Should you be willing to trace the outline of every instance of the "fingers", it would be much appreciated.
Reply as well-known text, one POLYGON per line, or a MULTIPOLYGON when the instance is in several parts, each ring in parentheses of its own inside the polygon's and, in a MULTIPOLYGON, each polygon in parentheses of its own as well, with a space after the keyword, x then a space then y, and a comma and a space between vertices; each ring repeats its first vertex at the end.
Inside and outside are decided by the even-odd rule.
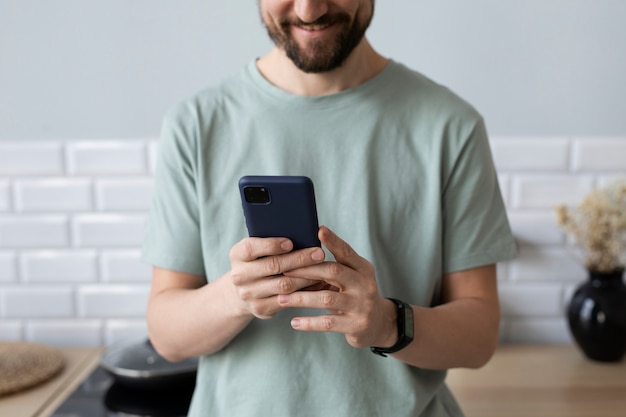
POLYGON ((377 284, 374 265, 354 251, 352 247, 326 227, 321 227, 318 236, 323 244, 335 257, 335 262, 324 262, 301 268, 286 271, 285 276, 290 277, 306 278, 331 285, 319 291, 300 291, 277 295, 277 302, 283 308, 304 308, 326 310, 328 314, 313 316, 297 317, 292 320, 291 325, 295 330, 314 332, 332 332, 344 334, 348 343, 355 347, 369 346, 378 339, 382 327, 379 310, 388 301, 381 297, 377 284))
POLYGON ((339 305, 343 309, 350 308, 349 302, 349 298, 339 292, 331 290, 322 290, 320 291, 307 291, 285 294, 278 295, 277 299, 280 306, 311 308, 316 308, 330 310, 337 310, 339 305))
POLYGON ((307 317, 299 317, 292 320, 291 324, 294 329, 299 330, 318 332, 333 332, 342 333, 346 331, 343 327, 342 322, 339 318, 338 312, 335 307, 338 305, 345 305, 345 301, 341 293, 333 291, 316 291, 314 292, 301 292, 290 294, 282 294, 277 297, 278 303, 283 307, 303 307, 315 305, 318 308, 329 310, 334 312, 335 314, 307 317))
MULTIPOLYGON (((385 334, 382 330, 391 327, 383 311, 390 306, 395 314, 395 305, 386 299, 379 297, 373 298, 355 297, 347 293, 337 292, 328 290, 312 292, 301 291, 277 296, 277 302, 283 308, 307 308, 327 310, 328 314, 312 316, 296 317, 291 320, 291 325, 294 330, 313 332, 330 332, 343 334, 350 345, 357 348, 376 345, 375 341, 380 341, 380 335, 385 334)), ((395 316, 392 323, 395 324, 395 316)))
POLYGON ((296 277, 305 277, 311 279, 325 282, 331 284, 341 291, 356 284, 361 285, 356 283, 363 281, 358 277, 370 277, 375 280, 375 273, 374 266, 367 260, 354 251, 352 247, 340 238, 328 228, 323 226, 320 228, 318 236, 326 248, 334 255, 336 262, 324 262, 296 269, 287 269, 284 275, 296 277))
POLYGON ((230 258, 232 262, 248 262, 264 256, 275 255, 283 253, 287 253, 292 250, 293 246, 292 242, 288 239, 284 238, 245 238, 232 247, 230 253, 230 258))
POLYGON ((344 309, 352 309, 350 298, 344 294, 330 290, 329 291, 301 292, 279 295, 277 298, 279 305, 285 308, 290 307, 315 308, 328 310, 329 314, 323 315, 300 317, 295 317, 291 322, 291 326, 296 330, 314 332, 331 332, 344 334, 357 335, 365 331, 368 325, 367 321, 358 319, 356 315, 345 314, 344 309))
POLYGON ((355 271, 337 262, 324 262, 316 265, 294 269, 284 272, 284 275, 290 277, 297 277, 310 279, 318 282, 322 282, 330 285, 340 291, 344 290, 350 281, 357 279, 353 277, 355 271))
POLYGON ((284 271, 311 266, 324 260, 324 251, 320 248, 310 248, 294 251, 292 242, 284 238, 246 238, 234 245, 230 252, 231 268, 229 275, 243 306, 255 316, 259 318, 270 318, 281 309, 276 299, 277 295, 290 293, 314 286, 317 282, 306 277, 290 277, 283 275, 284 271))
POLYGON ((287 271, 321 262, 324 260, 325 254, 321 248, 308 248, 292 252, 293 245, 290 240, 281 238, 248 238, 242 240, 231 249, 230 257, 232 265, 237 263, 239 271, 238 275, 242 276, 261 277, 267 277, 281 274, 287 271))
POLYGON ((349 244, 340 238, 326 226, 321 226, 318 233, 318 236, 323 245, 331 252, 339 263, 355 269, 359 269, 363 265, 364 259, 357 254, 349 244))
POLYGON ((312 285, 313 281, 307 279, 284 277, 286 276, 278 276, 259 280, 252 285, 246 285, 237 287, 239 296, 250 313, 259 318, 264 319, 273 317, 277 312, 283 308, 277 301, 278 294, 287 294, 307 288, 312 285))

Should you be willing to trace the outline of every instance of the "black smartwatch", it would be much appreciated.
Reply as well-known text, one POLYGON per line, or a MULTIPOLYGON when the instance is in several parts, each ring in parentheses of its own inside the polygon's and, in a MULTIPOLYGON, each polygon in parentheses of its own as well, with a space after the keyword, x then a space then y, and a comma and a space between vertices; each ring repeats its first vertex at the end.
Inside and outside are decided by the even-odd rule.
POLYGON ((375 347, 370 347, 370 350, 374 353, 384 357, 388 354, 397 352, 404 348, 411 343, 414 337, 414 328, 413 311, 410 305, 399 300, 391 298, 387 298, 391 301, 395 303, 397 312, 397 321, 398 341, 392 346, 387 348, 375 347))

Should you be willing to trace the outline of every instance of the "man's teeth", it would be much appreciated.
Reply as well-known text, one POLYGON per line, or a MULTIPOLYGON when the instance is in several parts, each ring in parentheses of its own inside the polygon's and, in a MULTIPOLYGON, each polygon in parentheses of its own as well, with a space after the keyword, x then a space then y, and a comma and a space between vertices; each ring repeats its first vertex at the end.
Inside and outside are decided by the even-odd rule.
POLYGON ((330 26, 330 25, 327 24, 323 25, 317 24, 319 25, 301 25, 300 27, 305 30, 310 31, 315 31, 322 30, 330 26))

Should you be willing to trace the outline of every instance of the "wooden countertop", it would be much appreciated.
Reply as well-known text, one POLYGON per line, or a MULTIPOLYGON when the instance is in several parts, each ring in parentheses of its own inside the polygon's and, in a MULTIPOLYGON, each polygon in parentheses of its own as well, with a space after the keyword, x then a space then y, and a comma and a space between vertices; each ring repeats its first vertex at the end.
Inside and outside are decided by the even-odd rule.
POLYGON ((450 370, 447 381, 450 388, 468 417, 626 417, 626 361, 615 363, 602 363, 590 361, 573 345, 505 345, 498 348, 497 352, 489 363, 479 370, 458 369, 450 370))
POLYGON ((71 394, 99 363, 102 348, 59 348, 65 359, 65 366, 61 373, 44 383, 27 390, 9 395, 0 397, 0 417, 49 417, 67 397, 71 394))
MULTIPOLYGON (((468 417, 626 417, 626 361, 608 364, 589 361, 574 345, 505 345, 499 347, 491 361, 484 367, 478 370, 456 369, 449 372, 447 382, 468 417)), ((62 352, 67 361, 63 372, 50 381, 26 391, 0 398, 0 416, 15 417, 48 417, 97 366, 102 352, 102 348, 63 348, 62 352)))

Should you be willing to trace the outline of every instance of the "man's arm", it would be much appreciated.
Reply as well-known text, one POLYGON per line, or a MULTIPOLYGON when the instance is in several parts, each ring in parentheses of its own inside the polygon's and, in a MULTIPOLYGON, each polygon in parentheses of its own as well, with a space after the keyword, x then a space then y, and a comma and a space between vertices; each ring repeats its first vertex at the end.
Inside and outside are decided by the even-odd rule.
POLYGON ((221 349, 244 328, 254 317, 241 308, 236 299, 235 287, 230 283, 227 276, 223 276, 206 285, 206 277, 154 267, 153 272, 152 284, 147 313, 147 320, 150 339, 157 350, 162 356, 171 361, 178 361, 190 357, 213 353, 221 349))
MULTIPOLYGON (((499 306, 497 294, 495 266, 491 265, 448 274, 443 277, 443 304, 434 308, 414 307, 414 342, 392 356, 411 365, 428 369, 447 369, 457 367, 479 367, 486 363, 493 353, 497 344, 499 325, 499 306)), ((374 267, 370 262, 360 256, 344 241, 327 228, 322 226, 319 236, 321 241, 335 256, 336 262, 329 262, 286 272, 288 276, 322 280, 334 286, 338 291, 299 292, 278 296, 278 302, 285 307, 303 307, 330 310, 331 314, 294 318, 291 324, 294 329, 303 331, 332 332, 344 334, 348 343, 356 348, 366 348, 370 346, 385 347, 393 346, 397 342, 396 308, 393 302, 384 298, 378 291, 374 267)))
POLYGON ((154 267, 151 291, 148 304, 147 319, 150 338, 157 351, 168 360, 175 361, 199 355, 215 353, 224 347, 256 317, 263 319, 271 318, 282 308, 277 301, 278 294, 286 294, 312 286, 317 282, 306 279, 287 277, 280 274, 287 270, 312 265, 323 261, 325 253, 319 248, 309 248, 291 252, 293 245, 288 239, 278 238, 259 239, 247 238, 233 246, 230 253, 231 271, 207 284, 206 277, 154 267))
POLYGON ((500 312, 497 292, 496 265, 489 265, 448 274, 443 277, 443 304, 433 308, 419 307, 413 306, 414 313, 415 335, 413 342, 404 349, 391 356, 415 366, 431 369, 446 369, 458 367, 478 368, 486 364, 494 352, 498 342, 500 312))

